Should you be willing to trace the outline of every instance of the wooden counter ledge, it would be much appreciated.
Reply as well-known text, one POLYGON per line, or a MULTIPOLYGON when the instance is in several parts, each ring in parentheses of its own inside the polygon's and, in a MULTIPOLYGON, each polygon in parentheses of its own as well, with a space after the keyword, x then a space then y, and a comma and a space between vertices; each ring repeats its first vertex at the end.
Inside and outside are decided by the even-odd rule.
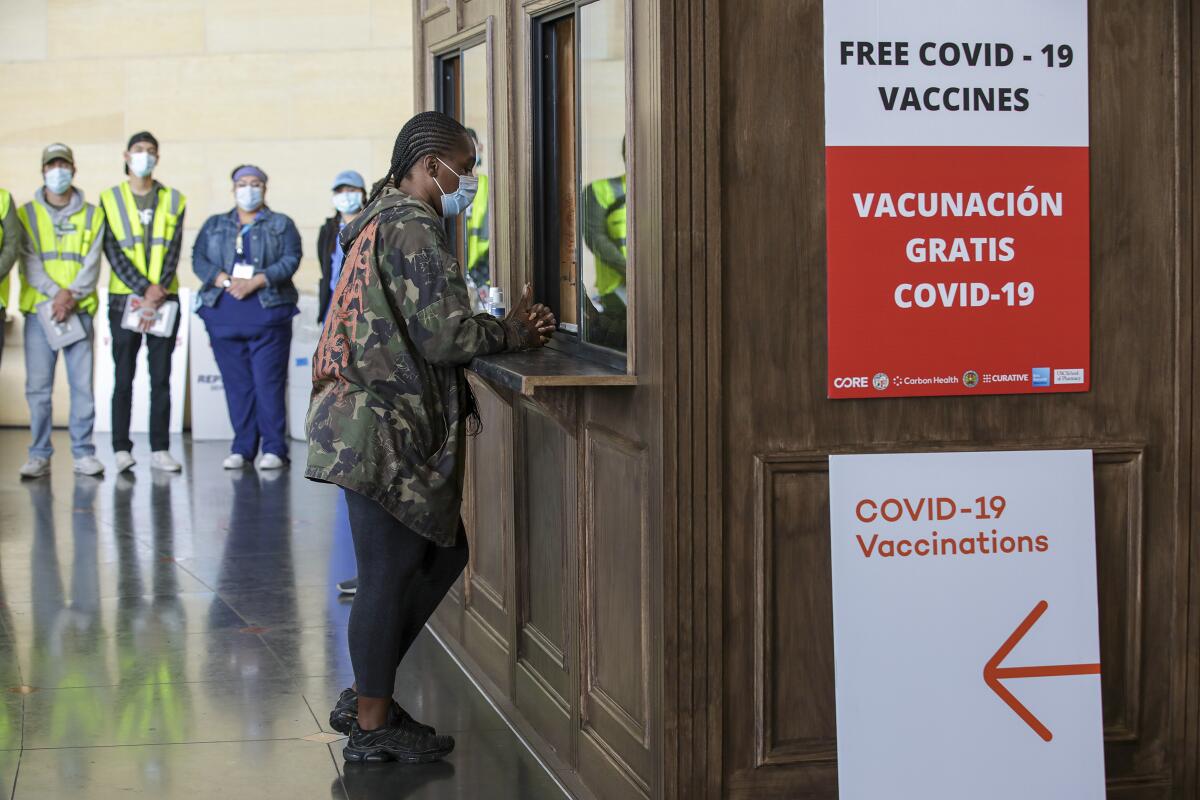
POLYGON ((530 397, 538 387, 634 386, 637 382, 636 377, 619 370, 549 348, 542 348, 537 350, 480 357, 470 362, 468 369, 484 380, 530 397))

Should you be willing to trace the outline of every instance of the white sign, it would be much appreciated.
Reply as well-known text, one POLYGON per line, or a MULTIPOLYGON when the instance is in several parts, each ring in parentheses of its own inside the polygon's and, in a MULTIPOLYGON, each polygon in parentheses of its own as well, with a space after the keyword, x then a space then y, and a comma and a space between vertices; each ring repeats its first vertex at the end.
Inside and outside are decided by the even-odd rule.
POLYGON ((188 315, 192 322, 190 387, 191 393, 191 431, 193 440, 232 440, 234 436, 230 421, 223 382, 204 323, 193 310, 188 315))
POLYGON ((830 0, 824 3, 827 146, 930 145, 1087 147, 1088 143, 1087 0, 1007 0, 1003 2, 948 0, 830 0))
MULTIPOLYGON (((103 433, 112 431, 111 404, 115 381, 115 364, 112 353, 112 337, 108 311, 108 293, 106 289, 100 289, 98 312, 95 317, 96 345, 94 349, 94 391, 96 411, 95 431, 103 433)), ((169 433, 182 433, 188 369, 189 337, 191 326, 190 315, 181 310, 190 307, 192 291, 186 287, 179 290, 180 320, 172 357, 170 380, 171 410, 169 426, 169 433)), ((130 433, 147 433, 149 428, 150 384, 148 358, 148 336, 143 336, 142 345, 139 349, 133 387, 130 427, 130 433)))
POLYGON ((299 314, 293 319, 292 338, 290 348, 287 399, 289 437, 301 441, 306 441, 306 420, 312 389, 312 359, 321 335, 322 327, 316 322, 318 299, 311 295, 301 295, 298 304, 299 314))
POLYGON ((830 489, 840 799, 920 798, 924 800, 1102 800, 1105 796, 1101 703, 1092 469, 1090 451, 1021 452, 831 456, 830 489))

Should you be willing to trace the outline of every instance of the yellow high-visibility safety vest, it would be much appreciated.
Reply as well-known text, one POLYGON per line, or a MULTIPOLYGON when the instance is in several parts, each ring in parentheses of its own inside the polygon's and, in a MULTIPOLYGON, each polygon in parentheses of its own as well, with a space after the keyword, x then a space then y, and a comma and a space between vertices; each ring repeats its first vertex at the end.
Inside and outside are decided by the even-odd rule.
MULTIPOLYGON (((145 251, 144 231, 130 184, 126 181, 102 192, 100 200, 107 222, 122 250, 139 272, 154 284, 160 282, 168 246, 173 238, 186 204, 186 197, 176 190, 159 186, 148 257, 145 251)), ((131 289, 125 285, 113 270, 108 287, 111 294, 131 294, 131 289)), ((166 288, 171 294, 178 291, 179 281, 177 273, 166 288)))
POLYGON ((490 246, 488 225, 489 207, 489 187, 487 175, 480 175, 478 190, 473 200, 468 219, 467 234, 468 255, 467 259, 468 271, 476 270, 481 261, 486 262, 490 246))
MULTIPOLYGON (((0 189, 0 222, 2 222, 7 216, 11 207, 11 194, 4 189, 0 189)), ((10 284, 11 270, 0 282, 0 308, 4 308, 7 304, 10 292, 10 284)), ((0 225, 0 247, 2 247, 4 242, 4 231, 2 225, 0 225)))
MULTIPOLYGON (((627 256, 627 186, 626 175, 619 178, 612 178, 593 182, 589 187, 601 207, 605 210, 607 231, 610 238, 619 245, 622 254, 627 256)), ((627 283, 624 271, 606 263, 597 257, 595 264, 596 270, 596 291, 601 296, 612 293, 627 283)))
MULTIPOLYGON (((63 288, 68 288, 82 269, 84 260, 92 245, 102 234, 104 219, 103 211, 90 203, 84 203, 83 207, 69 218, 63 230, 57 231, 48 211, 39 203, 30 202, 19 208, 18 213, 27 234, 37 249, 47 275, 63 288)), ((23 279, 18 306, 23 313, 32 313, 38 304, 48 299, 23 279)), ((93 315, 98 305, 97 293, 93 292, 78 302, 79 310, 93 315)))

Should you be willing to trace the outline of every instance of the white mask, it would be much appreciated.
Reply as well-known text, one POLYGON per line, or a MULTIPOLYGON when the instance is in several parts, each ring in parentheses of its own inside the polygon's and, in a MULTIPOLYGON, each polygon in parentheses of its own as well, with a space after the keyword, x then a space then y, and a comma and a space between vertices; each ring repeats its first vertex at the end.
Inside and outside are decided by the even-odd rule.
POLYGON ((263 203, 264 188, 257 186, 238 186, 235 191, 236 202, 239 208, 248 212, 258 209, 263 203))
POLYGON ((73 178, 73 170, 62 167, 57 167, 47 171, 44 176, 45 187, 52 193, 62 195, 70 188, 73 178))
POLYGON ((351 214, 360 210, 363 204, 362 193, 356 190, 338 193, 333 195, 333 204, 336 210, 344 214, 351 214))
POLYGON ((138 177, 146 177, 150 175, 154 168, 157 162, 157 158, 149 152, 139 151, 130 154, 129 165, 130 172, 138 177))

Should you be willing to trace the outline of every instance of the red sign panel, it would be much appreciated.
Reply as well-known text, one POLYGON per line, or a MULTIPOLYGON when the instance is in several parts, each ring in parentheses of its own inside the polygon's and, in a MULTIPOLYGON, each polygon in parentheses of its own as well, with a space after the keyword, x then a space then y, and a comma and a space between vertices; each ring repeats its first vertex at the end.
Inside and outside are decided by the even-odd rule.
POLYGON ((847 147, 827 147, 829 395, 836 398, 1084 391, 1089 390, 1089 270, 1088 149, 1081 147, 847 147))

